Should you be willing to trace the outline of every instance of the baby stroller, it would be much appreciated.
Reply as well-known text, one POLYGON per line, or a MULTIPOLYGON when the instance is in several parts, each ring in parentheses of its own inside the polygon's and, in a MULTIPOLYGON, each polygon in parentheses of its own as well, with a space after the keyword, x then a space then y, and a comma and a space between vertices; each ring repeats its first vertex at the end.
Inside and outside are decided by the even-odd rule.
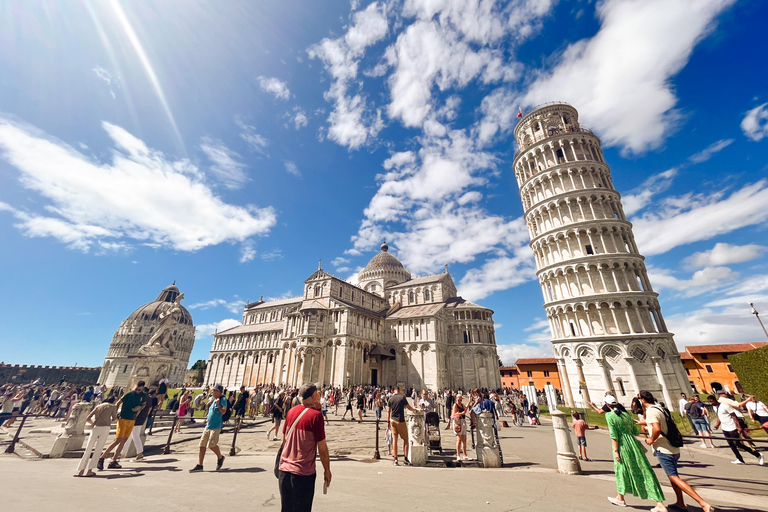
POLYGON ((442 454, 440 424, 440 420, 439 415, 435 412, 430 412, 425 415, 425 428, 429 451, 433 452, 438 451, 441 456, 442 454))

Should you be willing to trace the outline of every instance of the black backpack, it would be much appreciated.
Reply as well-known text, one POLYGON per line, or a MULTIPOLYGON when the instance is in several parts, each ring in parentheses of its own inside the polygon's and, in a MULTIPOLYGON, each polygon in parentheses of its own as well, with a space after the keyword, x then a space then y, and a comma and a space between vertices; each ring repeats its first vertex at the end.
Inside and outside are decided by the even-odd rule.
POLYGON ((668 411, 659 406, 653 406, 662 412, 665 418, 667 430, 666 434, 661 430, 661 435, 665 437, 673 447, 679 448, 683 447, 684 443, 682 435, 668 411))
POLYGON ((225 406, 226 408, 225 412, 222 415, 222 420, 223 422, 227 422, 230 418, 232 413, 231 407, 229 401, 227 401, 225 406))

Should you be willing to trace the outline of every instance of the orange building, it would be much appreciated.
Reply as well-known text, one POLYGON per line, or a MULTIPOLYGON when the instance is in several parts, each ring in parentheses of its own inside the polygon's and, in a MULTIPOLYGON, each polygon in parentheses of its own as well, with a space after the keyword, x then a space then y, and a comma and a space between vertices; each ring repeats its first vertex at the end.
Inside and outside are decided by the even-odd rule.
POLYGON ((696 391, 702 393, 711 392, 721 389, 731 392, 743 392, 737 376, 727 359, 729 355, 743 352, 768 345, 768 342, 753 342, 755 343, 691 346, 686 346, 686 352, 681 352, 680 355, 691 385, 696 391))
POLYGON ((554 358, 522 358, 517 360, 513 366, 504 366, 500 368, 502 384, 503 387, 520 389, 521 386, 531 385, 538 389, 544 389, 545 385, 552 384, 556 389, 561 390, 561 385, 556 362, 554 358))

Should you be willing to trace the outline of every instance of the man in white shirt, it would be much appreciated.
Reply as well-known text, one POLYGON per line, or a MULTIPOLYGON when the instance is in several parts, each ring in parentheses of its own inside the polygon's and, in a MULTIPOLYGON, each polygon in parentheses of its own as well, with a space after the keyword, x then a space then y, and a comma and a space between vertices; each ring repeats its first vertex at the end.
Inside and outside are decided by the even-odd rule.
POLYGON ((768 407, 761 401, 756 400, 754 396, 750 396, 746 406, 747 411, 752 419, 760 424, 765 431, 768 432, 768 407))
MULTIPOLYGON (((709 395, 708 398, 709 403, 717 408, 717 420, 713 428, 716 429, 720 427, 725 437, 728 438, 728 444, 737 458, 731 463, 740 465, 745 463, 743 458, 738 450, 739 448, 743 451, 747 452, 759 459, 759 465, 764 465, 764 459, 760 453, 745 445, 740 439, 740 426, 736 420, 736 409, 732 404, 733 400, 725 399, 719 402, 714 395, 709 395)), ((736 403, 737 408, 744 405, 749 401, 746 400, 742 403, 736 403)), ((724 394, 720 390, 717 394, 724 394)))

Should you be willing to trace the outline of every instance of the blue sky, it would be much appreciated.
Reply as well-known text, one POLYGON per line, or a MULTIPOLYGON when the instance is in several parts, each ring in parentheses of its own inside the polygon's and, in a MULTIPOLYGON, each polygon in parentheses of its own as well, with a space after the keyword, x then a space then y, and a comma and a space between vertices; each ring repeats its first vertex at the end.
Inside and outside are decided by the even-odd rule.
POLYGON ((768 319, 768 207, 768 70, 764 67, 766 3, 720 0, 492 1, 473 0, 193 2, 2 2, 0 23, 0 359, 11 363, 100 365, 118 323, 175 279, 199 329, 192 359, 207 358, 214 330, 235 325, 245 300, 297 295, 318 264, 346 280, 375 254, 383 239, 415 275, 435 274, 447 263, 462 296, 494 309, 500 354, 504 361, 551 353, 516 183, 511 172, 516 114, 548 101, 565 100, 579 109, 581 122, 601 136, 603 148, 671 331, 679 345, 757 341, 764 337, 747 304, 753 301, 768 319))

